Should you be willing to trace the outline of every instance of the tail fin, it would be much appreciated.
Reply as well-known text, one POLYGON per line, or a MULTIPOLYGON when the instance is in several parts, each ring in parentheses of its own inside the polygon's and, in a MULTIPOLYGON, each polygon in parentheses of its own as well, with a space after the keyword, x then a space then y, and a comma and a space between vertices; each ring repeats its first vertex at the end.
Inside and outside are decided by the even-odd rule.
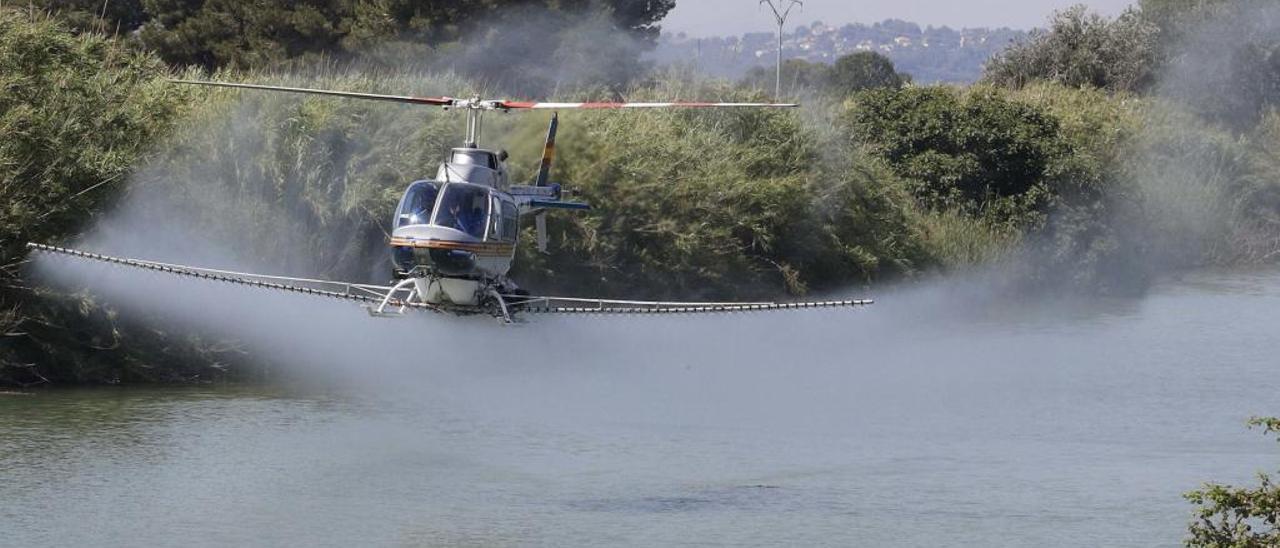
MULTIPOLYGON (((548 132, 540 167, 534 186, 539 187, 547 186, 549 181, 549 173, 555 154, 555 139, 558 126, 558 113, 553 113, 549 126, 548 132)), ((546 210, 541 210, 535 215, 537 247, 539 251, 545 254, 548 250, 548 240, 546 226, 546 210)))
POLYGON ((549 179, 549 173, 555 154, 555 139, 558 127, 558 113, 554 113, 550 123, 541 163, 534 186, 547 186, 549 179))

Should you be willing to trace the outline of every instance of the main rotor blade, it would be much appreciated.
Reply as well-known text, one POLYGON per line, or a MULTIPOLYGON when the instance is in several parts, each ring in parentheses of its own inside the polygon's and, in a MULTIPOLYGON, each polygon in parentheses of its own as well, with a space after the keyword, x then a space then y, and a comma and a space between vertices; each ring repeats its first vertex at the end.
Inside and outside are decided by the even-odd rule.
POLYGON ((497 101, 495 107, 502 109, 620 109, 645 108, 794 108, 800 105, 792 103, 723 103, 701 102, 656 102, 652 103, 612 102, 589 102, 571 103, 547 102, 497 101))
POLYGON ((376 94, 316 89, 266 85, 192 80, 171 79, 170 82, 174 83, 220 87, 254 89, 295 93, 333 96, 393 102, 439 106, 452 106, 457 102, 453 99, 446 97, 422 97, 376 94))

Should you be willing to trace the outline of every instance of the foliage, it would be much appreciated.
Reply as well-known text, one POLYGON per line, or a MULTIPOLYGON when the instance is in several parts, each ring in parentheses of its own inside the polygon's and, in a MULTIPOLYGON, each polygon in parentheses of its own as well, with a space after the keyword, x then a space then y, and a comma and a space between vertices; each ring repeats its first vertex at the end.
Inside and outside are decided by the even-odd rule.
POLYGON ((1233 240, 1233 230, 1238 223, 1236 199, 1247 195, 1246 187, 1249 183, 1248 142, 1211 126, 1195 127, 1201 121, 1173 104, 1163 103, 1152 109, 1145 120, 1147 127, 1132 143, 1133 156, 1128 166, 1128 175, 1136 184, 1135 190, 1141 194, 1142 217, 1148 230, 1149 241, 1147 247, 1152 259, 1163 266, 1185 266, 1202 264, 1229 257, 1231 252, 1227 244, 1233 240))
POLYGON ((1020 254, 1026 270, 1027 282, 1044 289, 1107 293, 1127 292, 1145 287, 1146 273, 1134 265, 1141 265, 1146 258, 1140 251, 1141 244, 1136 230, 1123 226, 1136 199, 1132 183, 1119 174, 1130 159, 1129 143, 1141 129, 1145 103, 1123 94, 1109 94, 1100 90, 1068 88, 1057 84, 1037 83, 1010 94, 1010 98, 1041 110, 1057 121, 1057 139, 1065 150, 1046 168, 1045 177, 1051 196, 1042 225, 1029 230, 1020 254))
POLYGON ((101 34, 116 35, 127 34, 136 30, 144 24, 149 18, 143 6, 143 0, 117 0, 106 2, 95 0, 46 0, 37 4, 31 2, 30 7, 38 6, 48 13, 57 16, 68 28, 78 32, 97 32, 101 34))
MULTIPOLYGON (((823 63, 815 63, 799 59, 792 58, 783 60, 781 71, 781 80, 784 97, 806 95, 816 90, 823 91, 827 90, 830 66, 823 63)), ((776 67, 758 67, 751 68, 741 81, 744 87, 751 87, 763 90, 772 90, 775 82, 776 67)))
POLYGON ((1037 80, 1054 82, 1073 87, 1087 86, 1117 91, 1136 91, 1144 89, 1152 83, 1158 28, 1131 8, 1113 20, 1088 11, 1084 5, 1078 5, 1053 15, 1047 30, 1033 32, 1027 41, 1011 46, 996 56, 988 63, 984 76, 985 81, 1016 89, 1037 80))
POLYGON ((919 240, 927 256, 940 266, 958 268, 998 263, 1009 258, 1012 252, 1018 249, 1025 237, 1023 231, 1006 223, 994 223, 987 219, 977 218, 959 208, 936 211, 914 211, 910 225, 916 228, 919 240))
POLYGON ((1052 163, 1066 151, 1058 135, 1058 121, 1039 109, 1010 99, 997 89, 979 88, 964 93, 943 87, 913 88, 898 90, 879 90, 864 92, 848 103, 843 116, 855 140, 868 145, 871 151, 888 161, 899 175, 912 181, 917 199, 937 209, 960 208, 974 214, 984 211, 1013 215, 1033 209, 1041 203, 1046 187, 1046 176, 1052 163))
MULTIPOLYGON (((1271 0, 1241 0, 1237 1, 1201 1, 1175 9, 1167 7, 1153 13, 1162 23, 1163 77, 1158 91, 1162 95, 1179 101, 1202 116, 1239 132, 1246 132, 1258 123, 1268 110, 1280 107, 1280 5, 1271 0)), ((1167 6, 1176 2, 1147 2, 1148 6, 1167 6)))
MULTIPOLYGON (((813 134, 807 132, 794 115, 783 111, 740 110, 712 112, 686 111, 627 116, 607 115, 565 118, 565 132, 557 171, 596 206, 592 215, 553 218, 552 230, 558 245, 550 258, 526 257, 525 278, 546 283, 572 281, 577 290, 634 296, 659 291, 661 296, 691 295, 712 298, 771 294, 783 289, 794 293, 911 272, 925 259, 901 212, 893 206, 894 177, 881 168, 851 165, 848 158, 824 158, 813 134)), ((669 81, 635 97, 697 96, 731 100, 757 100, 761 97, 714 86, 669 81)))
POLYGON ((1143 18, 1160 28, 1159 40, 1161 53, 1165 56, 1174 54, 1173 49, 1198 27, 1204 24, 1214 11, 1232 3, 1240 3, 1236 0, 1138 0, 1137 4, 1143 18))
POLYGON ((652 44, 641 35, 618 25, 608 11, 596 10, 577 11, 545 9, 541 7, 526 6, 502 12, 473 31, 462 36, 458 42, 441 47, 440 54, 430 66, 436 69, 446 68, 495 88, 526 97, 540 97, 580 88, 601 87, 620 94, 635 80, 644 75, 648 66, 640 57, 652 44))
MULTIPOLYGON (((640 52, 657 38, 657 24, 674 6, 674 0, 461 0, 439 1, 407 0, 308 0, 296 2, 244 2, 232 0, 136 0, 106 3, 87 0, 47 0, 40 6, 65 18, 77 29, 104 29, 137 36, 138 42, 174 66, 198 65, 210 71, 223 67, 241 69, 279 66, 282 62, 321 54, 376 62, 390 54, 396 63, 420 62, 438 49, 448 53, 432 60, 439 67, 448 67, 475 76, 503 79, 506 73, 492 69, 494 57, 500 57, 504 67, 518 66, 530 74, 546 67, 549 60, 572 62, 572 54, 593 50, 583 40, 617 49, 607 58, 633 73, 640 52), (609 32, 611 40, 598 40, 598 33, 609 32)), ((618 86, 620 69, 606 76, 600 83, 618 86)), ((551 86, 545 83, 536 89, 544 94, 551 86)), ((604 52, 595 50, 595 59, 606 57, 604 52)))
MULTIPOLYGON (((56 241, 78 234, 116 195, 133 166, 144 158, 148 148, 171 127, 183 98, 182 92, 164 84, 165 68, 154 56, 134 52, 95 34, 72 35, 48 17, 0 9, 0 134, 0 228, 0 322, 0 382, 35 382, 46 376, 68 380, 121 377, 98 372, 95 359, 153 364, 155 346, 142 344, 116 345, 119 337, 109 309, 100 308, 84 296, 49 294, 30 289, 19 277, 27 241, 56 241)), ((166 346, 174 352, 190 348, 179 343, 166 346)))
MULTIPOLYGON (((841 97, 860 91, 883 88, 898 89, 911 81, 910 76, 896 71, 893 64, 887 57, 875 52, 859 52, 842 56, 832 65, 813 63, 799 59, 787 59, 782 65, 782 79, 784 87, 792 95, 808 94, 812 92, 841 97)), ((748 72, 743 81, 744 85, 771 89, 775 76, 774 68, 757 67, 748 72)))
MULTIPOLYGON (((1197 506, 1194 521, 1189 524, 1189 535, 1185 544, 1190 547, 1213 547, 1258 548, 1280 545, 1280 486, 1276 485, 1269 474, 1258 473, 1259 485, 1255 487, 1237 487, 1210 483, 1185 495, 1186 499, 1197 506)), ((1261 428, 1267 436, 1280 434, 1280 419, 1255 417, 1248 422, 1250 428, 1261 428)))
POLYGON ((1072 87, 1088 86, 1114 91, 1151 92, 1183 102, 1207 118, 1242 132, 1253 126, 1268 109, 1276 107, 1280 89, 1280 7, 1273 0, 1145 0, 1112 20, 1089 11, 1081 5, 1053 15, 1048 30, 1035 32, 1028 41, 1010 47, 990 61, 983 76, 986 81, 1015 89, 1037 80, 1057 82, 1072 87))
POLYGON ((41 16, 29 16, 8 10, 0 12, 0 130, 6 136, 0 143, 0 205, 5 213, 0 219, 0 244, 6 264, 19 255, 26 241, 79 228, 93 211, 111 194, 98 186, 120 181, 148 144, 164 131, 176 113, 178 92, 156 80, 165 74, 164 67, 150 56, 133 53, 104 38, 91 35, 74 36, 60 31, 56 22, 41 16))
POLYGON ((832 67, 828 78, 830 86, 844 94, 871 89, 897 89, 909 82, 910 78, 897 72, 889 59, 875 52, 860 52, 839 57, 832 67))
POLYGON ((1127 291, 1130 283, 1141 286, 1144 276, 1138 266, 1145 260, 1138 230, 1123 226, 1137 199, 1132 183, 1119 174, 1129 158, 1128 146, 1142 126, 1143 103, 1125 95, 1113 95, 1097 90, 1067 88, 1057 84, 1035 83, 1015 92, 980 86, 965 91, 946 88, 909 88, 896 93, 878 92, 859 94, 846 104, 841 121, 848 126, 851 143, 883 158, 907 180, 924 209, 916 221, 929 255, 947 265, 964 265, 1014 258, 1019 282, 1045 288, 1106 292, 1127 291))

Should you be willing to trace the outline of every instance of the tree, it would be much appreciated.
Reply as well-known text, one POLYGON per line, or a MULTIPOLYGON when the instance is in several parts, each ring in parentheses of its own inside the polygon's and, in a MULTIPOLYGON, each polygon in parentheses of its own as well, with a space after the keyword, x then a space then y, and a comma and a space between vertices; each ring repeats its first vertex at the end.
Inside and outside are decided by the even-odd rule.
POLYGON ((461 33, 456 43, 443 45, 432 66, 447 68, 507 92, 527 96, 543 96, 558 91, 570 91, 576 94, 602 87, 613 92, 622 91, 636 78, 646 72, 647 67, 640 55, 651 46, 652 23, 661 11, 649 11, 647 17, 619 24, 618 14, 608 3, 598 2, 562 3, 555 10, 538 4, 499 9, 486 16, 470 30, 461 33))
POLYGON ((1066 148, 1059 138, 1058 121, 1037 107, 1008 99, 995 89, 981 89, 965 94, 941 87, 909 88, 899 90, 879 89, 861 92, 851 100, 843 117, 855 141, 868 145, 873 152, 887 160, 898 174, 915 182, 916 196, 923 202, 936 208, 960 207, 975 213, 994 199, 1024 196, 1045 185, 1050 164, 1066 148))
POLYGON ((77 32, 96 31, 108 34, 118 34, 126 35, 136 30, 147 21, 146 13, 142 6, 142 0, 118 0, 107 2, 96 0, 47 0, 40 5, 45 11, 59 16, 70 30, 77 32))
POLYGON ((1137 4, 1143 18, 1161 30, 1159 40, 1162 52, 1169 47, 1181 41, 1184 36, 1183 31, 1194 27, 1201 23, 1210 8, 1228 3, 1231 0, 1139 0, 1137 4))
POLYGON ((1115 91, 1139 91, 1147 88, 1154 80, 1158 27, 1144 19, 1139 12, 1129 9, 1113 20, 1088 11, 1082 4, 1054 14, 1047 30, 1034 32, 1026 42, 1011 46, 993 58, 985 69, 984 80, 1002 86, 1019 88, 1033 81, 1044 80, 1075 87, 1087 86, 1115 91))
MULTIPOLYGON (((863 90, 882 88, 897 89, 912 81, 909 75, 897 72, 891 60, 877 52, 860 52, 839 57, 833 65, 809 62, 802 59, 789 59, 782 64, 782 83, 793 94, 808 91, 815 91, 838 97, 844 97, 863 90)), ((763 88, 774 81, 772 72, 760 66, 750 70, 743 80, 745 85, 763 88)))
MULTIPOLYGON (((797 95, 826 90, 830 71, 830 67, 822 63, 814 63, 801 59, 788 59, 783 62, 781 72, 783 87, 789 95, 797 95)), ((757 66, 749 70, 742 82, 745 86, 764 89, 774 85, 775 75, 771 68, 757 66)))
POLYGON ((1161 29, 1159 50, 1163 73, 1158 87, 1161 94, 1181 101, 1206 118, 1242 132, 1256 125, 1267 111, 1280 105, 1280 5, 1273 0, 1149 0, 1142 3, 1145 16, 1161 29))
MULTIPOLYGON (((83 296, 51 297, 21 277, 27 242, 55 242, 82 232, 116 196, 136 163, 169 131, 185 101, 184 91, 164 83, 169 71, 155 55, 134 51, 96 33, 73 34, 56 19, 5 8, 0 10, 0 76, 5 90, 0 99, 0 183, 0 384, 27 384, 59 379, 51 369, 77 376, 90 374, 109 360, 127 361, 157 349, 144 343, 118 344, 121 334, 110 313, 83 296)), ((171 351, 191 349, 175 342, 171 351)))
MULTIPOLYGON (((1280 485, 1276 485, 1267 473, 1258 473, 1259 485, 1250 489, 1210 483, 1186 494, 1185 498, 1197 507, 1194 520, 1189 526, 1190 537, 1186 541, 1186 545, 1192 547, 1267 547, 1280 545, 1280 485)), ((1250 428, 1262 428, 1267 435, 1280 435, 1280 418, 1263 418, 1255 417, 1248 422, 1250 428)))
MULTIPOLYGON (((654 43, 659 31, 658 23, 674 6, 674 0, 314 0, 245 2, 234 0, 124 0, 104 3, 100 0, 45 0, 40 7, 58 15, 75 30, 118 30, 123 34, 136 33, 141 43, 172 65, 198 65, 206 69, 263 67, 311 54, 323 53, 344 57, 358 56, 393 45, 407 45, 413 61, 420 61, 423 53, 454 43, 489 49, 505 35, 518 32, 538 36, 536 52, 555 52, 561 42, 593 32, 574 34, 588 18, 602 14, 608 28, 620 34, 628 44, 636 44, 629 55, 638 58, 639 52, 654 43)), ((607 40, 584 48, 615 45, 615 40, 607 40)), ((539 59, 544 65, 550 54, 539 59)))
POLYGON ((879 53, 866 51, 843 56, 837 59, 828 75, 828 85, 843 95, 865 90, 879 88, 896 89, 911 81, 909 77, 896 71, 893 62, 879 53))

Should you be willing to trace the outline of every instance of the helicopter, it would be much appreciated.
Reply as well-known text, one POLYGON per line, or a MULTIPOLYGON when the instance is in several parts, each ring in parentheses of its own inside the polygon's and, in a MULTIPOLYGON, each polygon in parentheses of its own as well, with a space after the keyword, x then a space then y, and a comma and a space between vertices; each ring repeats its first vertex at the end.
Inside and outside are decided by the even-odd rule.
POLYGON ((382 286, 236 272, 110 256, 35 243, 27 244, 33 250, 239 284, 362 301, 371 315, 380 317, 404 315, 408 309, 423 309, 460 315, 489 314, 511 324, 519 313, 666 313, 723 312, 859 306, 873 303, 869 300, 776 303, 770 302, 663 302, 533 296, 508 277, 516 252, 523 218, 533 216, 537 250, 548 252, 546 218, 550 210, 586 211, 591 205, 566 199, 562 184, 550 182, 560 110, 612 110, 694 108, 798 108, 795 103, 656 102, 543 102, 395 95, 232 82, 173 79, 174 84, 256 90, 430 106, 463 111, 467 117, 463 145, 452 149, 432 177, 409 182, 395 209, 388 242, 392 271, 392 285, 382 286), (485 113, 552 110, 540 164, 532 184, 511 184, 506 151, 480 148, 485 113))

